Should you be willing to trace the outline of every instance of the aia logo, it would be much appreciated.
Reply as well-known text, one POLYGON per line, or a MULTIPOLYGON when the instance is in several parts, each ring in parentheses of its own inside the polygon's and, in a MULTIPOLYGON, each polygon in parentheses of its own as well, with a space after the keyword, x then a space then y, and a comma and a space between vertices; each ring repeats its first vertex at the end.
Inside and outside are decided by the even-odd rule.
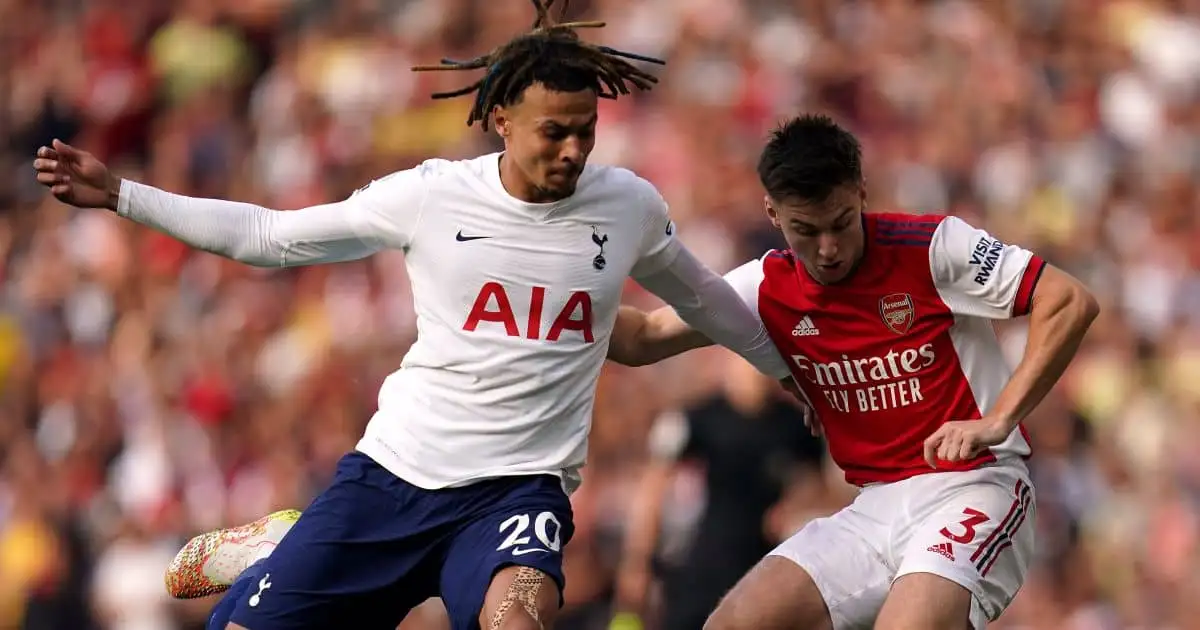
POLYGON ((906 293, 898 293, 885 296, 879 300, 879 308, 882 319, 886 326, 897 335, 903 335, 909 331, 915 319, 915 307, 912 297, 906 293))
POLYGON ((488 282, 481 287, 463 327, 463 331, 474 332, 481 323, 493 323, 502 325, 508 337, 524 337, 531 340, 542 339, 556 343, 565 332, 577 332, 586 343, 594 343, 592 302, 589 294, 584 291, 572 291, 543 336, 542 331, 543 313, 546 302, 547 288, 535 285, 529 290, 528 315, 523 332, 520 327, 508 292, 503 285, 496 282, 488 282))

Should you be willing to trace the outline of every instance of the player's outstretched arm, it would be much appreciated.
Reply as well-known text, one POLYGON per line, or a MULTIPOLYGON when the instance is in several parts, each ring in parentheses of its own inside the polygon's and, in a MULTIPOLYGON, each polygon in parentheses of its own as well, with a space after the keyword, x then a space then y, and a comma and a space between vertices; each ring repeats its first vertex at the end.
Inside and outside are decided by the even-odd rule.
POLYGON ((654 340, 656 334, 666 340, 651 344, 652 351, 646 354, 652 358, 656 352, 668 352, 680 348, 679 352, 705 344, 701 340, 720 344, 739 354, 763 373, 781 379, 789 374, 787 367, 761 321, 729 283, 698 260, 687 249, 679 248, 671 260, 660 270, 634 278, 645 288, 668 304, 682 321, 695 330, 685 333, 665 315, 647 319, 649 333, 641 332, 641 338, 654 340))
POLYGON ((737 353, 762 372, 779 379, 789 375, 788 367, 774 345, 757 313, 728 281, 697 260, 677 239, 665 200, 650 183, 640 178, 626 189, 636 192, 645 209, 641 254, 630 275, 643 287, 663 300, 694 333, 688 331, 668 315, 662 314, 647 319, 647 326, 631 325, 633 342, 617 352, 628 352, 625 358, 642 359, 641 364, 709 343, 719 344, 737 353), (638 340, 649 342, 646 353, 640 353, 638 340))
POLYGON ((713 345, 713 341, 691 327, 670 307, 663 307, 649 313, 630 306, 621 306, 608 350, 608 359, 627 366, 642 366, 651 364, 693 349, 713 345))
POLYGON ((343 202, 284 212, 245 203, 183 196, 115 176, 105 164, 89 153, 55 140, 52 147, 41 147, 34 162, 38 182, 47 187, 56 198, 75 207, 107 209, 173 237, 193 247, 256 266, 287 266, 352 260, 368 256, 382 247, 372 240, 361 237, 362 224, 353 205, 343 202))

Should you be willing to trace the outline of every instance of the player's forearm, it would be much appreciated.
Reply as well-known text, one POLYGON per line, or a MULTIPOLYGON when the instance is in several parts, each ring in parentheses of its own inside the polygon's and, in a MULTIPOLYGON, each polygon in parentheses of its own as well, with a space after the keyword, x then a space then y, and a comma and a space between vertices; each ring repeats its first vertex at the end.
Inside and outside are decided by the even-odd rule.
POLYGON ((990 415, 1004 419, 1014 428, 1038 405, 1059 379, 1075 355, 1089 327, 1100 311, 1096 300, 1080 283, 1063 272, 1047 266, 1033 295, 1028 334, 1024 356, 1006 387, 1002 391, 990 415))
POLYGON ((171 236, 193 247, 255 266, 281 266, 285 253, 284 246, 272 239, 274 212, 256 205, 222 200, 194 198, 175 194, 125 179, 121 184, 117 209, 118 214, 171 236))
POLYGON ((651 364, 690 350, 711 345, 713 342, 685 323, 671 307, 663 307, 650 314, 630 306, 621 306, 608 351, 608 359, 627 366, 641 366, 651 364))
POLYGON ((336 209, 336 204, 289 212, 277 211, 246 203, 190 197, 171 193, 129 180, 121 180, 115 207, 118 214, 171 236, 193 247, 255 266, 278 267, 356 259, 371 253, 372 248, 359 239, 345 217, 336 209))

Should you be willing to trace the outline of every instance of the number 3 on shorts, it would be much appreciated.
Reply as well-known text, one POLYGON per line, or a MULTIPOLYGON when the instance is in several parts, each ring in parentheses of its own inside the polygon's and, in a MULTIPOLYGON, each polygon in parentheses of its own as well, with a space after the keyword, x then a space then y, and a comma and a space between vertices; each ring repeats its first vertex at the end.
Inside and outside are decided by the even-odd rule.
POLYGON ((497 547, 496 551, 504 551, 510 549, 513 556, 519 556, 531 553, 542 553, 559 552, 561 548, 561 524, 555 515, 549 511, 543 511, 533 518, 528 514, 517 514, 510 517, 500 524, 499 531, 506 536, 503 542, 497 547), (533 533, 541 546, 529 546, 533 540, 526 534, 532 519, 533 525, 533 533))
POLYGON ((958 522, 957 526, 964 530, 960 533, 954 533, 949 528, 945 527, 940 530, 940 534, 946 538, 957 543, 965 545, 970 543, 975 539, 977 531, 977 527, 991 520, 986 514, 978 510, 971 508, 965 508, 962 513, 967 517, 958 522))

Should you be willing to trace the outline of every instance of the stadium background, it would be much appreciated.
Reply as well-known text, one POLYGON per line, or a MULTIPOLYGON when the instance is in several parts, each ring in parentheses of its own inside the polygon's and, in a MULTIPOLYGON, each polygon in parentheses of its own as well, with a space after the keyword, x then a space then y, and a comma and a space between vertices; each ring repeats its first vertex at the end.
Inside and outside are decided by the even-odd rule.
MULTIPOLYGON (((496 138, 465 127, 466 101, 430 102, 430 91, 460 85, 462 74, 410 74, 410 64, 481 51, 530 26, 531 10, 522 0, 0 0, 0 628, 145 630, 196 627, 212 602, 172 603, 162 589, 161 573, 181 541, 198 531, 251 519, 278 507, 304 506, 370 417, 376 385, 395 366, 415 332, 401 255, 392 253, 361 263, 283 272, 254 270, 198 252, 103 213, 70 211, 38 190, 29 163, 37 146, 57 136, 95 152, 126 174, 174 191, 294 208, 342 197, 371 178, 431 156, 467 156, 496 148, 496 138)), ((1200 562, 1200 195, 1200 2, 1193 0, 873 0, 576 0, 571 13, 609 20, 608 28, 584 34, 617 46, 670 59, 658 90, 604 105, 594 161, 631 166, 664 190, 686 243, 721 271, 773 245, 752 167, 765 133, 779 118, 802 111, 827 111, 863 138, 872 207, 954 212, 1086 279, 1105 307, 1072 368, 1029 423, 1038 452, 1040 559, 1031 579, 998 628, 1078 630, 1200 628, 1200 562)), ((568 554, 568 607, 603 609, 651 421, 658 413, 718 395, 732 363, 710 349, 643 369, 607 368, 600 384, 587 483, 574 498, 580 530, 568 554)), ((849 496, 832 471, 771 513, 770 529, 780 533, 849 496)), ((668 518, 684 525, 703 499, 683 475, 668 507, 668 518)), ((1000 326, 1011 360, 1021 353, 1020 323, 1000 326)), ((439 628, 436 602, 405 624, 409 628, 439 628)), ((652 306, 633 285, 628 300, 652 306)))

